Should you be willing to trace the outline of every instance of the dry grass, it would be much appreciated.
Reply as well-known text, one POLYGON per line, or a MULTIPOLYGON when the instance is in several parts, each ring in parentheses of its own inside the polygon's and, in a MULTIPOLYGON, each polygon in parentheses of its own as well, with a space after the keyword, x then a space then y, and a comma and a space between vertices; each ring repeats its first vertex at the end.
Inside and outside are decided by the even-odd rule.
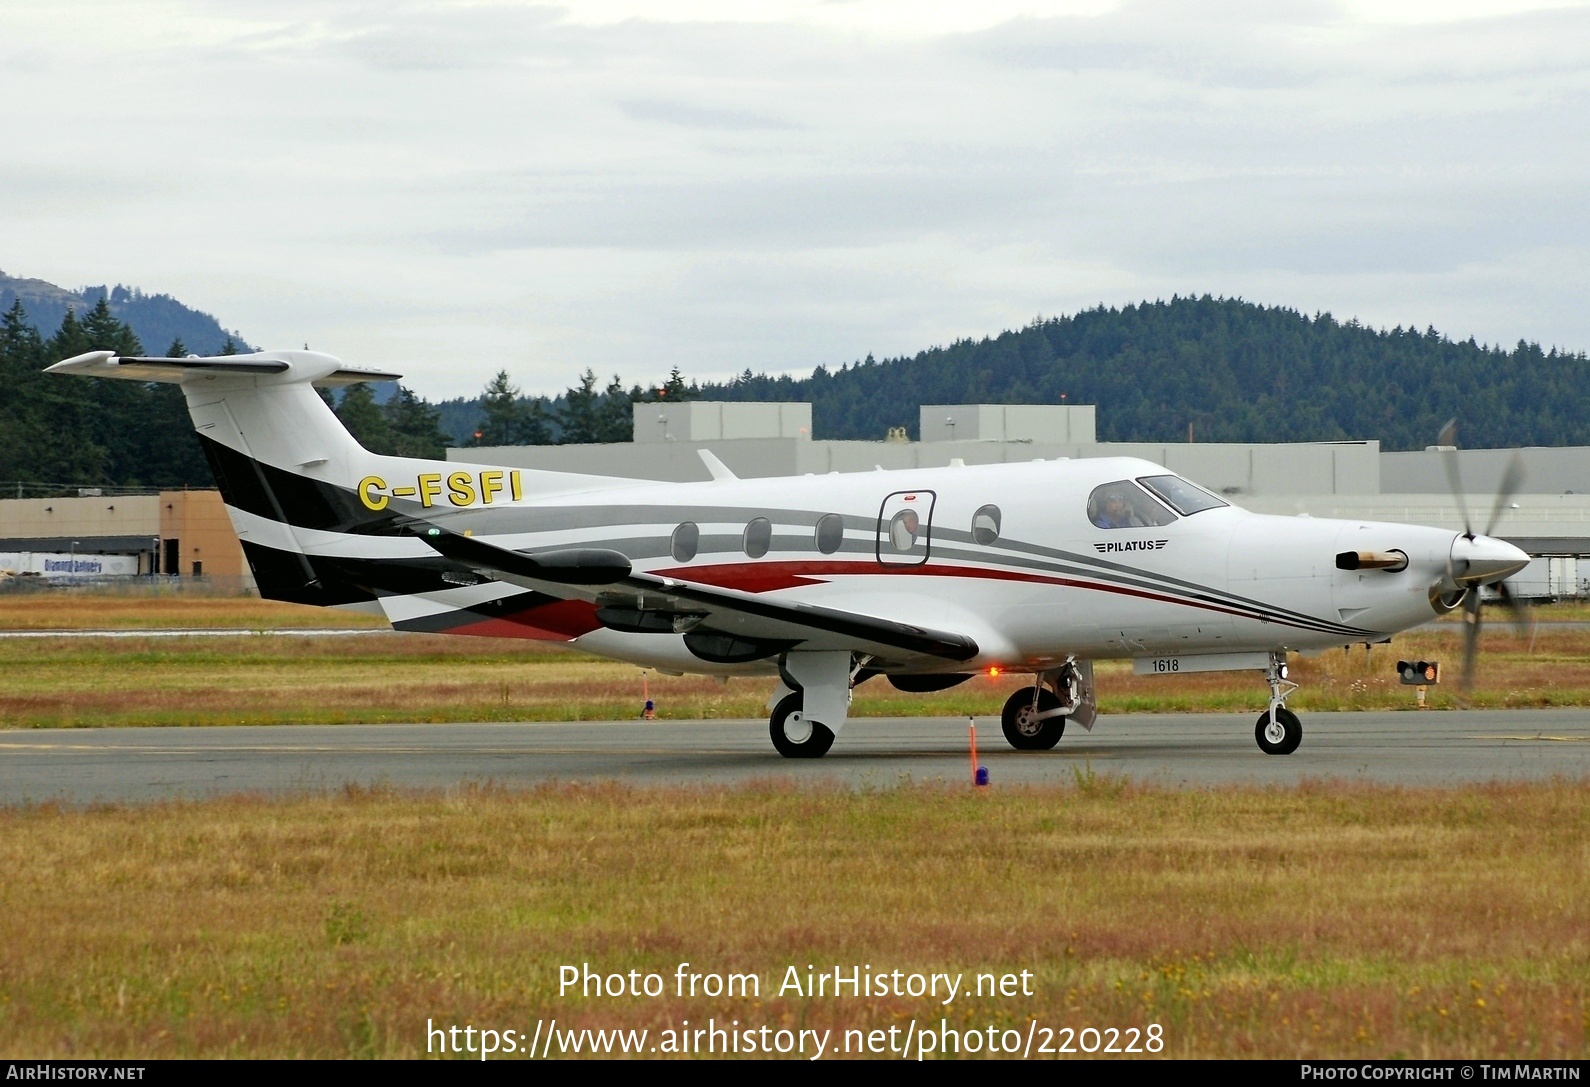
MULTIPOLYGON (((364 636, 27 640, 9 643, 6 667, 0 678, 0 728, 127 725, 193 725, 627 719, 639 715, 645 682, 665 719, 762 717, 772 679, 736 679, 727 684, 699 676, 669 677, 531 642, 421 635, 364 636)), ((1294 663, 1294 678, 1303 685, 1292 701, 1300 710, 1412 708, 1414 693, 1396 680, 1393 667, 1399 657, 1440 659, 1449 670, 1449 682, 1430 690, 1432 706, 1449 706, 1458 700, 1459 632, 1442 629, 1401 638, 1395 646, 1330 653, 1294 663)), ((1590 632, 1546 629, 1537 638, 1532 652, 1501 629, 1487 634, 1482 674, 1470 701, 1479 707, 1590 705, 1590 632)), ((1104 712, 1201 712, 1263 709, 1266 690, 1258 673, 1209 673, 1174 677, 1134 676, 1126 662, 1103 662, 1096 669, 1104 712)), ((979 678, 935 695, 903 695, 879 678, 858 687, 852 713, 858 716, 995 714, 1011 692, 1031 681, 1025 674, 979 678)))
MULTIPOLYGON (((700 676, 667 677, 538 642, 372 632, 369 637, 40 638, 8 642, 6 668, 0 675, 0 727, 342 723, 624 719, 638 715, 646 683, 664 719, 741 718, 764 716, 772 679, 737 679, 728 684, 700 676)), ((124 597, 57 594, 0 597, 0 628, 96 629, 113 627, 274 629, 380 623, 368 617, 242 598, 124 597)), ((1303 687, 1292 700, 1300 710, 1412 708, 1414 695, 1393 674, 1397 658, 1440 659, 1449 680, 1429 692, 1432 707, 1451 706, 1459 701, 1460 627, 1444 624, 1398 638, 1396 644, 1295 660, 1294 677, 1303 687)), ((1543 625, 1530 645, 1499 623, 1485 628, 1483 666, 1470 704, 1512 707, 1590 705, 1590 630, 1543 625)), ((1267 693, 1257 672, 1134 677, 1128 662, 1101 662, 1097 671, 1104 712, 1261 711, 1267 693)), ((936 695, 903 695, 878 678, 858 688, 852 712, 859 716, 991 715, 1031 677, 1016 674, 980 678, 936 695)))
POLYGON ((0 811, 0 1056, 405 1056, 423 1052, 425 1020, 524 1029, 555 1015, 562 1026, 665 1026, 714 1018, 842 1030, 948 1018, 959 1025, 1164 1026, 1168 1056, 1585 1057, 1590 1042, 1590 789, 1567 783, 1414 791, 1358 785, 1172 792, 1086 777, 1077 787, 974 792, 916 786, 872 793, 571 787, 412 796, 377 791, 272 803, 247 799, 82 811, 37 808, 0 811), (944 1010, 924 1000, 772 998, 785 965, 1035 972, 1036 997, 963 999, 944 1010), (753 970, 763 977, 763 999, 559 999, 557 965, 589 961, 604 971, 753 970))
POLYGON ((0 630, 182 629, 235 628, 249 630, 292 628, 386 628, 388 624, 381 617, 240 596, 208 597, 193 595, 130 595, 71 592, 56 592, 0 595, 0 630))

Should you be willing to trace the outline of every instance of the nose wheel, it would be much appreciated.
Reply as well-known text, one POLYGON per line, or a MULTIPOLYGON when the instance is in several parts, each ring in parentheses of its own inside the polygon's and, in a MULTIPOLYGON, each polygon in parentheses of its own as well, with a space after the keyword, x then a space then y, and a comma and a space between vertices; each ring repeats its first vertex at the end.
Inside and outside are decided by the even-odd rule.
POLYGON ((1286 696, 1299 688, 1297 684, 1289 681, 1286 655, 1283 650, 1272 654, 1266 677, 1270 687, 1270 705, 1268 710, 1258 718, 1255 731, 1256 742, 1264 753, 1274 755, 1289 755, 1299 747, 1303 735, 1299 718, 1284 706, 1286 696))
POLYGON ((1283 707, 1279 707, 1273 713, 1266 711, 1258 720, 1255 734, 1258 745, 1266 754, 1279 755, 1292 754, 1300 745, 1302 734, 1301 723, 1295 714, 1283 707))

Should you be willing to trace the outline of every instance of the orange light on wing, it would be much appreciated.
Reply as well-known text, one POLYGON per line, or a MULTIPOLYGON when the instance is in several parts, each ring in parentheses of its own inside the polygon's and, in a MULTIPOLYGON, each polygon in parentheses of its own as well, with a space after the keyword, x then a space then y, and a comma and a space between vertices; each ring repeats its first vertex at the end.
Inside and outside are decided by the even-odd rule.
POLYGON ((991 678, 997 678, 1001 672, 1000 668, 996 666, 992 666, 988 668, 987 674, 991 678))

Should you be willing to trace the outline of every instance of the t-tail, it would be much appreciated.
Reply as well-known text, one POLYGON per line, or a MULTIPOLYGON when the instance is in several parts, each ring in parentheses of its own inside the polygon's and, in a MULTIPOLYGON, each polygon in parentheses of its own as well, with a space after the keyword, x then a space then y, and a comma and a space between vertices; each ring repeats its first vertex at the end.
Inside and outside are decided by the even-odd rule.
POLYGON ((398 379, 399 374, 346 367, 333 356, 309 351, 277 351, 217 357, 157 358, 125 357, 98 350, 48 366, 48 372, 179 384, 207 459, 263 597, 315 605, 369 609, 384 598, 446 591, 459 585, 459 565, 418 540, 412 527, 428 513, 504 505, 554 494, 584 491, 626 483, 611 478, 379 455, 360 446, 316 389, 398 379))

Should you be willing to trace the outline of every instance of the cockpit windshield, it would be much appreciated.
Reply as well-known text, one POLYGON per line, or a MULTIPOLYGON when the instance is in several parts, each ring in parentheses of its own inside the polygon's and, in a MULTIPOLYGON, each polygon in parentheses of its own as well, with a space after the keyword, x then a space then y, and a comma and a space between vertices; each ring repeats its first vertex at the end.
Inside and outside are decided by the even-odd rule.
POLYGON ((1094 489, 1088 499, 1088 515, 1091 522, 1099 528, 1111 529, 1162 526, 1170 524, 1177 519, 1175 514, 1147 494, 1129 479, 1104 484, 1094 489))
POLYGON ((1213 508, 1226 507, 1228 503, 1178 476, 1168 475, 1141 477, 1137 481, 1179 513, 1188 516, 1213 508))

